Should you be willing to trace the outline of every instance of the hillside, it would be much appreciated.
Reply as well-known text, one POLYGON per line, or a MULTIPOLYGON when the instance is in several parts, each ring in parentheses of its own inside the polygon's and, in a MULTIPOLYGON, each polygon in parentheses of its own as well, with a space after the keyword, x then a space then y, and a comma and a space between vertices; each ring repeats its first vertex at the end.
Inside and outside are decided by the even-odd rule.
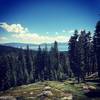
MULTIPOLYGON (((7 98, 10 98, 10 100, 96 100, 100 100, 100 97, 91 97, 88 99, 88 96, 85 95, 86 88, 83 88, 87 86, 87 85, 88 84, 88 86, 90 86, 92 90, 96 90, 96 83, 90 83, 84 84, 85 83, 75 84, 74 85, 73 81, 66 81, 62 82, 54 81, 46 81, 42 82, 39 82, 31 84, 19 86, 20 87, 13 87, 6 91, 2 92, 0 92, 0 98, 1 98, 0 100, 4 100, 2 99, 5 98, 7 99, 3 99, 5 100, 9 100, 7 98)), ((90 91, 89 88, 87 91, 90 91)))
POLYGON ((60 80, 67 79, 69 74, 68 71, 69 69, 68 64, 67 54, 66 52, 62 52, 54 53, 53 55, 54 49, 51 51, 47 51, 47 49, 44 50, 40 49, 38 51, 30 50, 30 49, 27 45, 27 49, 16 48, 7 46, 2 46, 1 44, 0 49, 0 90, 5 90, 10 88, 14 86, 17 86, 32 83, 39 81, 46 80, 60 80), (57 57, 58 55, 59 57, 59 66, 56 65, 58 62, 57 57), (57 66, 57 70, 55 67, 53 67, 55 65, 57 66), (55 60, 52 60, 53 59, 55 60))
POLYGON ((8 46, 0 45, 0 57, 2 54, 6 54, 12 52, 19 52, 17 51, 21 49, 17 48, 16 48, 8 46))
MULTIPOLYGON (((30 49, 34 50, 38 50, 38 46, 40 45, 42 49, 46 47, 45 46, 46 44, 49 51, 53 45, 53 43, 48 43, 36 44, 22 43, 5 43, 1 45, 13 47, 26 49, 27 45, 29 45, 30 49)), ((58 47, 59 51, 68 51, 68 44, 66 43, 58 43, 58 47)))

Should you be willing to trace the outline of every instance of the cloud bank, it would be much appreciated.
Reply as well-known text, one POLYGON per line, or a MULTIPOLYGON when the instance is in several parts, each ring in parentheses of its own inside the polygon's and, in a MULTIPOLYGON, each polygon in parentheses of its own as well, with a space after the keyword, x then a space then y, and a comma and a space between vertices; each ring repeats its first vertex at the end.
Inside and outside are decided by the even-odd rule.
MULTIPOLYGON (((44 35, 40 35, 37 33, 33 33, 29 32, 28 28, 21 27, 23 26, 20 24, 14 24, 0 23, 0 27, 7 31, 8 32, 13 33, 9 35, 12 35, 10 36, 11 38, 12 39, 19 42, 26 43, 34 43, 38 44, 45 43, 53 43, 54 41, 61 42, 68 42, 69 39, 70 38, 64 35, 58 34, 58 32, 55 33, 55 35, 50 35, 48 34, 44 35)), ((12 42, 14 42, 13 40, 12 42)))
POLYGON ((23 26, 20 24, 10 24, 4 23, 0 23, 0 27, 4 29, 8 32, 19 33, 24 33, 28 32, 28 28, 21 27, 23 26))
POLYGON ((57 35, 53 36, 47 36, 39 35, 35 33, 29 33, 25 34, 23 33, 21 34, 14 34, 12 35, 13 37, 19 39, 17 40, 21 40, 21 42, 22 42, 26 43, 24 42, 29 43, 34 43, 38 44, 43 43, 51 43, 55 41, 60 42, 67 42, 69 39, 70 38, 62 35, 55 36, 57 35))

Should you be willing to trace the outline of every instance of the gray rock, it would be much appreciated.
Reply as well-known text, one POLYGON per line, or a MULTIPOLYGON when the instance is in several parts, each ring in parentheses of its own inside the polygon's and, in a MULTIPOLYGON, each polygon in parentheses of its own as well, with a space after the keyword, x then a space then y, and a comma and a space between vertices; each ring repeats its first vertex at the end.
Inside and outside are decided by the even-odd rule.
POLYGON ((43 91, 43 93, 42 91, 43 95, 48 96, 53 96, 53 93, 50 91, 43 91))
POLYGON ((45 88, 44 86, 44 90, 50 90, 52 88, 50 86, 46 86, 45 88))
POLYGON ((61 100, 73 100, 73 95, 72 94, 68 94, 67 96, 61 98, 61 100))
POLYGON ((16 100, 16 98, 12 96, 0 96, 0 100, 16 100))
POLYGON ((38 97, 45 96, 49 97, 47 96, 53 96, 53 93, 51 91, 47 90, 48 91, 41 91, 43 92, 39 94, 38 97))

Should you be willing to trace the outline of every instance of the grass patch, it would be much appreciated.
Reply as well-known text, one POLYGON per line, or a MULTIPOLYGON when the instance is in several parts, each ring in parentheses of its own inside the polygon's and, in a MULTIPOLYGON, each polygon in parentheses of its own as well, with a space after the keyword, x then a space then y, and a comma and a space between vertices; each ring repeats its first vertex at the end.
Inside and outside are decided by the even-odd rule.
MULTIPOLYGON (((83 90, 83 85, 85 85, 84 83, 76 84, 73 83, 73 81, 66 81, 62 82, 54 81, 46 81, 42 82, 39 82, 31 84, 19 86, 18 87, 14 87, 6 91, 2 92, 0 92, 0 96, 12 96, 22 98, 24 98, 20 100, 40 100, 37 96, 42 93, 42 92, 46 86, 52 87, 51 88, 50 90, 53 94, 53 96, 47 97, 47 99, 45 100, 61 100, 62 97, 66 96, 66 94, 71 93, 75 98, 75 100, 88 100, 86 96, 85 96, 83 91, 82 88, 83 90)), ((97 86, 97 83, 87 83, 87 84, 95 86, 97 86)), ((93 100, 97 100, 99 99, 95 99, 93 100)))

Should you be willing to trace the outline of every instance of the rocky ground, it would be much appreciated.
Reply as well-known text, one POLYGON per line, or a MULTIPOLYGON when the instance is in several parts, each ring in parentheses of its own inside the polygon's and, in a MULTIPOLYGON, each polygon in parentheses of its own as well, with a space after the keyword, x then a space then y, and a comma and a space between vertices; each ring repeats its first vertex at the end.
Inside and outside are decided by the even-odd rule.
POLYGON ((19 86, 20 87, 14 87, 10 89, 5 91, 1 91, 0 94, 0 100, 100 100, 100 99, 99 95, 95 96, 96 97, 91 97, 91 95, 98 94, 100 94, 100 91, 96 91, 98 90, 97 85, 96 83, 84 83, 76 84, 72 81, 66 81, 62 82, 54 81, 46 81, 44 82, 39 82, 31 84, 19 86))

